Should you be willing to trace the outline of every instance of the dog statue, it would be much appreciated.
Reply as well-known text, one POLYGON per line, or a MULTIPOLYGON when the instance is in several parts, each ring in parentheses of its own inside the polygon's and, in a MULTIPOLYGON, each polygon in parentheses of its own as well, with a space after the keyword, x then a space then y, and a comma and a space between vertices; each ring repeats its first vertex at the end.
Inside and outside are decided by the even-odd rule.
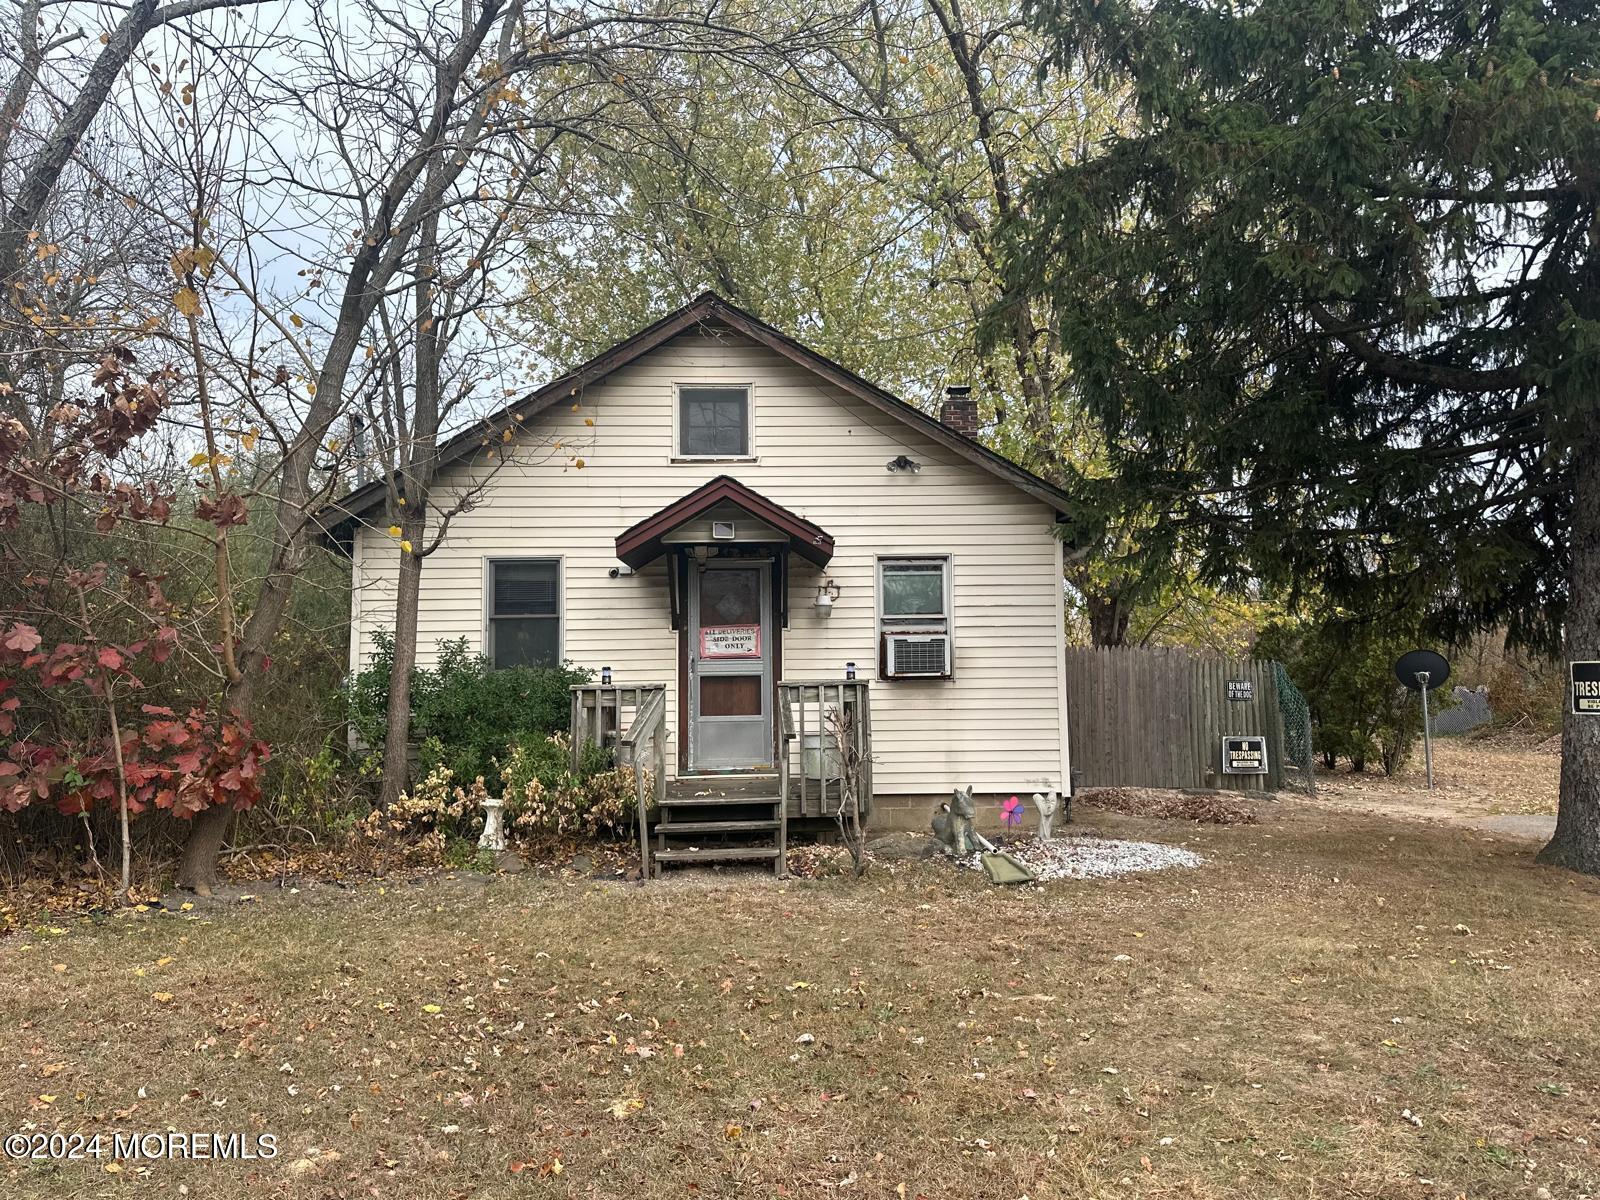
POLYGON ((964 858, 973 852, 975 845, 972 827, 975 810, 971 784, 964 789, 958 788, 954 790, 951 802, 942 803, 932 819, 931 826, 933 833, 942 844, 947 855, 964 858))

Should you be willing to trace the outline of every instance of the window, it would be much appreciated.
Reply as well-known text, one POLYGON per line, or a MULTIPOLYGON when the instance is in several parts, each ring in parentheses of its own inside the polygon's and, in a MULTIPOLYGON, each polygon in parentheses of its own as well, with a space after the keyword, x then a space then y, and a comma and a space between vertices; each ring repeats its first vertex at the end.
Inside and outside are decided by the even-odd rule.
POLYGON ((946 557, 880 558, 879 563, 879 609, 880 677, 887 679, 948 679, 953 677, 951 615, 950 562, 946 557))
POLYGON ((560 659, 560 565, 557 559, 499 560, 489 562, 488 656, 494 668, 558 666, 560 659))
POLYGON ((751 458, 750 415, 750 390, 748 386, 685 386, 678 387, 678 408, 677 455, 688 458, 751 458))
POLYGON ((949 618, 948 559, 940 558, 880 559, 880 612, 885 631, 912 628, 920 630, 946 630, 949 618))

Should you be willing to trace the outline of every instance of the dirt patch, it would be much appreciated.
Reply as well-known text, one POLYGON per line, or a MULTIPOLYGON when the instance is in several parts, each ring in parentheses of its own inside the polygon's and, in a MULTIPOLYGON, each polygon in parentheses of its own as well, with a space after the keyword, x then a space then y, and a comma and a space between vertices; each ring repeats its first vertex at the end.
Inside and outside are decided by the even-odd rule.
POLYGON ((1556 740, 1507 737, 1477 738, 1468 735, 1434 740, 1435 789, 1429 793, 1421 751, 1394 779, 1378 773, 1356 775, 1343 771, 1317 775, 1316 803, 1405 818, 1439 821, 1525 837, 1547 837, 1558 802, 1560 764, 1559 744, 1556 740))

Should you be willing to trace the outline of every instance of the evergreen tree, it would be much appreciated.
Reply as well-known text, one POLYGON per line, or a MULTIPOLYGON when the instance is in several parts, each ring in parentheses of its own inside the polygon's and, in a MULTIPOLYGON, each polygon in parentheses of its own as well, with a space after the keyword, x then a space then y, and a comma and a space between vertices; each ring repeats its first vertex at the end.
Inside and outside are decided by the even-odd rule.
MULTIPOLYGON (((1106 140, 1099 155, 1040 174, 1012 231, 1011 285, 1049 298, 1085 404, 1105 436, 1112 470, 1092 487, 1087 512, 1159 502, 1167 512, 1139 549, 1160 556, 1178 542, 1202 556, 1208 576, 1317 587, 1334 601, 1364 614, 1425 604, 1446 641, 1502 622, 1519 643, 1600 659, 1600 7, 1581 0, 1422 0, 1397 4, 1342 0, 1216 5, 1180 0, 1076 0, 1030 13, 1054 44, 1047 71, 1090 71, 1133 90, 1138 122, 1106 140)), ((1559 824, 1544 859, 1600 874, 1600 718, 1566 717, 1559 824)))

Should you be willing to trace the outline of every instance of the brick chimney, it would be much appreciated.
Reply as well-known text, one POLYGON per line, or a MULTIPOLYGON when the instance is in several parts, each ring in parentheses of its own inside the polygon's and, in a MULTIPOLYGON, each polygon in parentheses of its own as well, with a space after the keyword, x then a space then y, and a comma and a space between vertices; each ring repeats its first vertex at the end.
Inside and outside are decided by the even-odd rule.
POLYGON ((946 388, 946 393, 940 409, 940 422, 951 429, 969 438, 976 438, 979 431, 979 423, 977 401, 971 394, 972 388, 967 385, 951 385, 946 388))

